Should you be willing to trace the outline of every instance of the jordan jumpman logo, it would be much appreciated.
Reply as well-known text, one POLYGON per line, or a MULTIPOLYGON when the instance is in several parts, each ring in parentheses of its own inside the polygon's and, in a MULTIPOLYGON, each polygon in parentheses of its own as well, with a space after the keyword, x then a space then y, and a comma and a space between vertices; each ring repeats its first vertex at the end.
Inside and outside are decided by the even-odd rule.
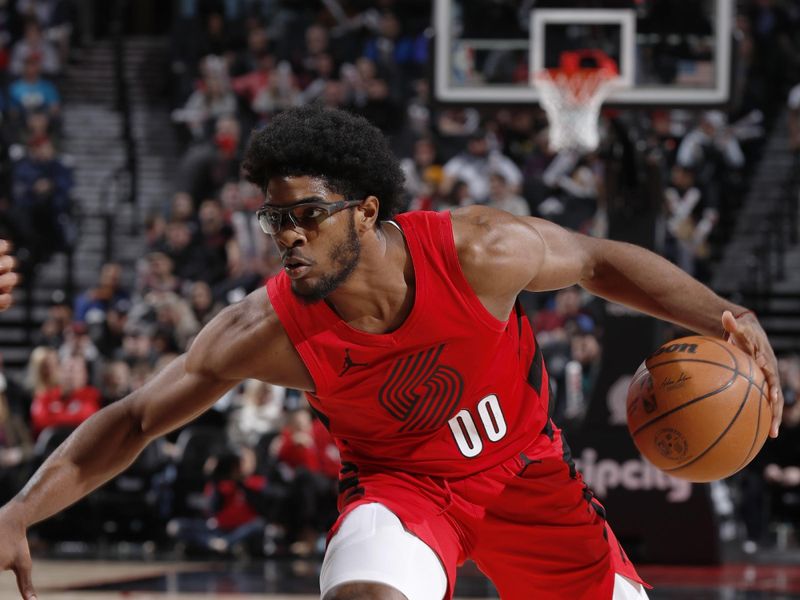
POLYGON ((340 377, 345 375, 351 368, 356 367, 364 367, 368 366, 368 363, 358 363, 353 361, 350 356, 348 347, 345 350, 345 355, 342 369, 339 375, 340 377))

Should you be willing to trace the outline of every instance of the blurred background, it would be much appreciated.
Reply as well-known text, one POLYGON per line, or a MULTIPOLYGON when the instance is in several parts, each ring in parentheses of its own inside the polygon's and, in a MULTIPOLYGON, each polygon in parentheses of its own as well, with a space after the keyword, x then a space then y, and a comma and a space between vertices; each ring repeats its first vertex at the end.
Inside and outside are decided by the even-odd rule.
MULTIPOLYGON (((522 297, 554 382, 557 421, 566 431, 587 480, 608 507, 609 518, 634 561, 658 566, 642 572, 656 583, 690 585, 686 595, 650 595, 654 598, 800 598, 799 571, 773 571, 800 566, 797 532, 800 514, 800 251, 798 247, 800 167, 800 0, 607 1, 406 0, 0 0, 0 237, 12 240, 25 280, 0 322, 0 503, 9 500, 50 452, 90 414, 130 393, 189 345, 198 330, 226 305, 239 301, 281 269, 278 254, 253 217, 264 197, 239 174, 247 137, 287 107, 316 102, 361 114, 383 131, 406 171, 406 210, 447 210, 476 203, 546 219, 587 234, 634 242, 652 248, 720 293, 757 311, 778 353, 786 401, 782 433, 743 472, 715 484, 691 484, 666 477, 640 459, 626 431, 624 405, 627 384, 639 364, 658 344, 685 332, 572 289, 522 297), (553 151, 548 144, 548 119, 530 86, 531 59, 552 68, 562 50, 590 44, 603 48, 630 75, 629 90, 609 99, 599 119, 600 145, 594 151, 553 151), (540 8, 626 10, 634 15, 635 30, 558 23, 534 33, 530 14, 540 8), (723 566, 691 589, 692 577, 667 565, 723 566), (622 64, 627 33, 633 44, 630 64, 622 64)), ((338 451, 299 391, 246 380, 196 421, 150 446, 129 470, 78 504, 30 532, 35 555, 60 560, 217 561, 251 565, 249 584, 227 583, 234 592, 267 593, 261 582, 295 577, 312 582, 336 511, 338 451), (302 558, 307 566, 284 576, 280 568, 302 558)), ((465 573, 463 595, 495 597, 474 569, 465 573)))

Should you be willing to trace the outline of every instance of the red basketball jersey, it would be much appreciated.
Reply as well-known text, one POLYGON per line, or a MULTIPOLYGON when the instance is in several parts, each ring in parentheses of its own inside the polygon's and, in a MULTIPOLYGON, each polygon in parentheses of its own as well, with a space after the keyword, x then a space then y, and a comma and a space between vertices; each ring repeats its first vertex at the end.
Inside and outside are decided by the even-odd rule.
POLYGON ((529 323, 518 306, 507 321, 499 321, 485 309, 463 275, 455 248, 450 213, 412 212, 396 217, 410 251, 415 277, 415 300, 409 316, 397 330, 384 334, 371 334, 351 328, 323 301, 308 305, 298 300, 290 289, 290 280, 283 271, 268 282, 268 293, 278 317, 313 378, 316 391, 308 399, 338 444, 343 461, 364 467, 385 468, 434 476, 462 477, 490 468, 527 448, 548 422, 549 380, 529 323))

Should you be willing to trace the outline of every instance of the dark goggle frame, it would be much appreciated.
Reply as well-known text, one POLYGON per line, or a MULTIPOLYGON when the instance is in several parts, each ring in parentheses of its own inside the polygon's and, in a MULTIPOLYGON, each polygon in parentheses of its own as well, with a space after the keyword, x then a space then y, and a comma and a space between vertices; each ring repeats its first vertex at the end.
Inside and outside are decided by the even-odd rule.
POLYGON ((337 212, 361 204, 363 200, 343 200, 330 203, 329 202, 315 201, 302 201, 296 204, 280 207, 269 205, 262 206, 256 213, 261 228, 267 235, 276 235, 282 230, 286 217, 295 228, 309 229, 318 226, 321 222, 337 212))

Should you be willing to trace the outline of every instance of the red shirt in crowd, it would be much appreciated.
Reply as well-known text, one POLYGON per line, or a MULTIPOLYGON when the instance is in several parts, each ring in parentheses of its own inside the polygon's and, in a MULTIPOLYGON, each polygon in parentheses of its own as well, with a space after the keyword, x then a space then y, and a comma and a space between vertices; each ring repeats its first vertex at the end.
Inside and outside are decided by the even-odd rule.
MULTIPOLYGON (((235 480, 223 480, 216 484, 210 483, 206 486, 205 493, 208 497, 217 493, 219 506, 214 516, 220 529, 229 531, 247 523, 260 516, 248 502, 245 492, 235 480)), ((253 475, 244 479, 243 486, 259 493, 266 485, 266 479, 262 476, 253 475)))
POLYGON ((48 427, 76 427, 89 417, 100 409, 100 391, 91 386, 86 386, 62 395, 62 388, 57 387, 35 394, 31 408, 31 416, 35 437, 48 427))

